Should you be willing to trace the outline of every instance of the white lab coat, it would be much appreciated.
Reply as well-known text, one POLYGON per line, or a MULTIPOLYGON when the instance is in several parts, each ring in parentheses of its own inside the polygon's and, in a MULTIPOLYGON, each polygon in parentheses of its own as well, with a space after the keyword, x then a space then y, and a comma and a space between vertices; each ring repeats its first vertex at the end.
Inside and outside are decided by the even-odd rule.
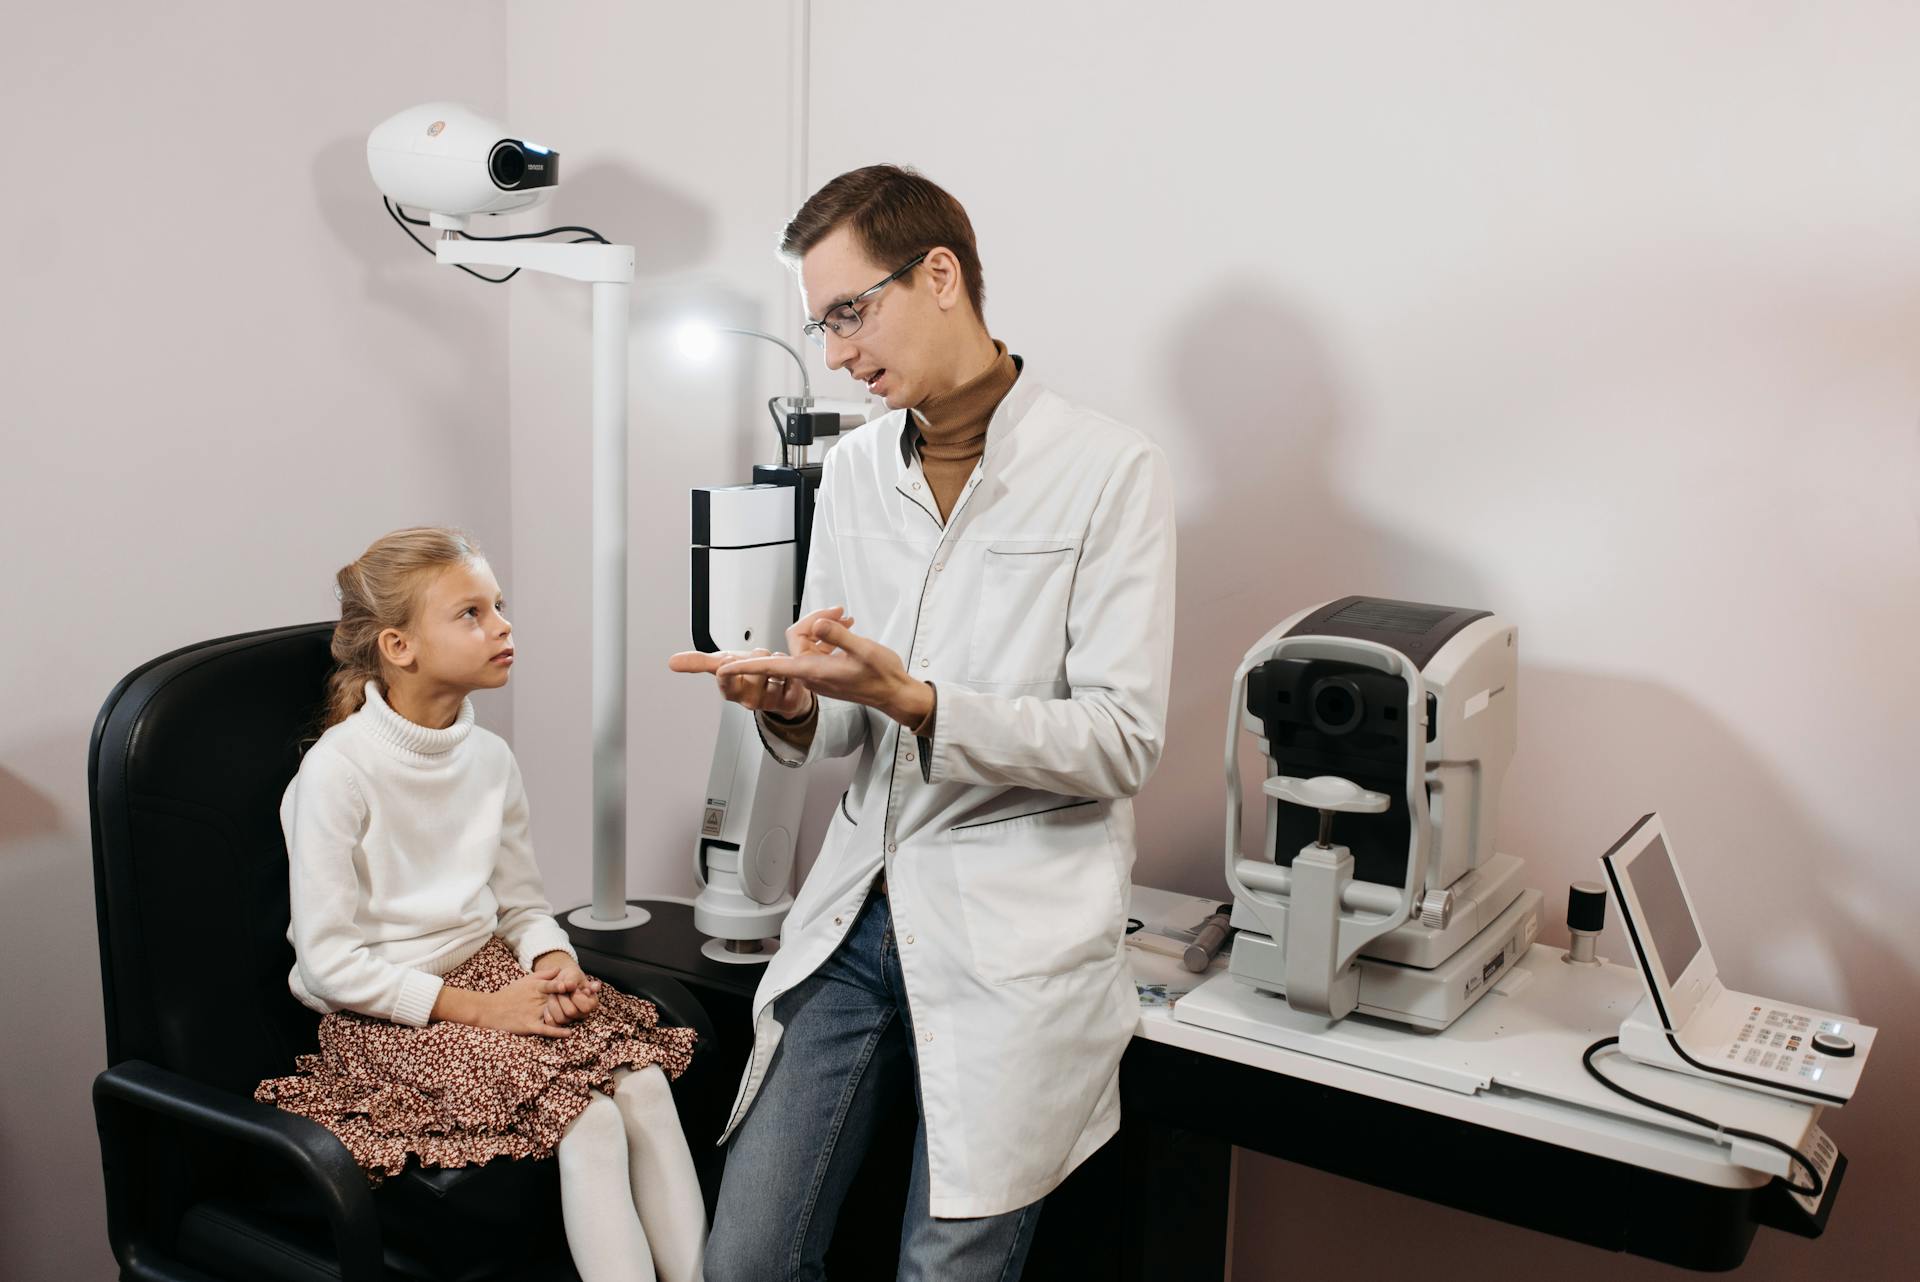
POLYGON ((936 683, 938 715, 930 747, 875 709, 822 698, 815 735, 805 755, 760 726, 769 751, 788 766, 859 752, 858 769, 831 822, 754 998, 755 1044, 722 1143, 747 1113, 782 1034, 772 1003, 818 968, 845 935, 883 862, 918 1058, 935 1218, 996 1215, 1040 1199, 1118 1130, 1118 1064, 1137 1024, 1137 1001, 1123 949, 1136 836, 1130 798, 1146 783, 1162 752, 1173 635, 1176 525, 1164 453, 1139 433, 1049 392, 1024 371, 990 421, 982 458, 944 526, 917 457, 903 445, 909 414, 899 410, 855 431, 825 456, 802 608, 845 605, 858 632, 898 652, 912 676, 936 683))

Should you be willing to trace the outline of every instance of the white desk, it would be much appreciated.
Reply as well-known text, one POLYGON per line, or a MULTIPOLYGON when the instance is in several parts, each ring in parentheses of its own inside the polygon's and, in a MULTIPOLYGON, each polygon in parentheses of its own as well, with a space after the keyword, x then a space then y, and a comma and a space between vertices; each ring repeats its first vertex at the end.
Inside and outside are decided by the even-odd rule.
MULTIPOLYGON (((1302 1149, 1285 1135, 1286 1120, 1257 1115, 1284 1107, 1281 1083, 1326 1089, 1311 1100, 1379 1118, 1378 1104, 1427 1116, 1444 1134, 1492 1145, 1495 1134, 1513 1138, 1501 1151, 1568 1154, 1568 1165, 1613 1186, 1621 1204, 1652 1196, 1655 1188, 1697 1198, 1696 1215, 1717 1215, 1729 1235, 1713 1267, 1739 1262, 1756 1222, 1817 1234, 1833 1197, 1804 1225, 1792 1221, 1785 1189, 1769 1186, 1773 1174, 1786 1174, 1786 1158, 1769 1147, 1741 1142, 1736 1151, 1707 1131, 1624 1100, 1592 1081, 1579 1061, 1586 1046, 1612 1033, 1642 994, 1639 973, 1622 967, 1570 967, 1558 950, 1535 944, 1507 978, 1443 1034, 1424 1033, 1361 1016, 1334 1026, 1352 1058, 1386 1063, 1411 1051, 1422 1064, 1393 1073, 1177 1021, 1168 1007, 1144 1007, 1129 1064, 1136 1080, 1126 1107, 1179 1093, 1181 1081, 1204 1077, 1193 1089, 1219 1113, 1208 1133, 1253 1148, 1421 1195, 1419 1175, 1378 1177, 1342 1167, 1343 1156, 1302 1149), (1144 1053, 1151 1047, 1203 1057, 1164 1061, 1144 1053), (1646 1173, 1629 1178, 1613 1165, 1646 1173)), ((1800 1147, 1810 1143, 1821 1109, 1644 1066, 1603 1051, 1598 1067, 1631 1090, 1800 1147)), ((1185 988, 1205 982, 1210 1007, 1260 1018, 1262 1004, 1285 1002, 1234 983, 1227 975, 1224 951, 1204 981, 1167 956, 1130 948, 1136 980, 1185 988)), ((1148 920, 1181 896, 1135 886, 1131 914, 1148 920)), ((1591 1236, 1543 1225, 1493 1204, 1469 1208, 1585 1240, 1602 1240, 1604 1224, 1591 1236)), ((1403 1165, 1451 1160, 1409 1144, 1397 1152, 1403 1165)), ((1706 1268, 1700 1260, 1678 1259, 1627 1242, 1619 1248, 1706 1268)), ((1172 1110, 1152 1108, 1157 1124, 1184 1125, 1172 1110)))

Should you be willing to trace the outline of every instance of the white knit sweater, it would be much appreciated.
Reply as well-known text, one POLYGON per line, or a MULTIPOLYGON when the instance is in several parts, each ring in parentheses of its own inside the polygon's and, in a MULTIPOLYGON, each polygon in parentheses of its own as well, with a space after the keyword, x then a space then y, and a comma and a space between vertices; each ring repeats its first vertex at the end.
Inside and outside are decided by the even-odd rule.
POLYGON ((309 749, 282 799, 280 814, 289 856, 291 912, 289 935, 297 959, 288 981, 296 998, 321 1012, 346 1009, 416 1027, 427 1024, 445 975, 469 959, 497 932, 514 949, 523 968, 550 950, 574 953, 545 896, 529 839, 528 809, 522 778, 509 746, 497 735, 475 724, 471 700, 464 700, 456 724, 443 730, 419 726, 393 711, 370 680, 363 709, 328 729, 309 749))

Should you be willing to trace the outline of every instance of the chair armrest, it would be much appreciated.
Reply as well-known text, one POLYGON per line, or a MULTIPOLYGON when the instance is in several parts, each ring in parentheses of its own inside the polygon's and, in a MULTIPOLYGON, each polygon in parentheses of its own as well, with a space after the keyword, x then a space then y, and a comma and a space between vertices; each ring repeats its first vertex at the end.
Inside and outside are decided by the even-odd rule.
POLYGON ((275 1107, 210 1086, 145 1061, 127 1060, 99 1074, 93 1086, 93 1101, 105 1158, 110 1168, 123 1162, 125 1135, 120 1116, 130 1109, 157 1115, 279 1156, 296 1168, 325 1211, 335 1241, 342 1282, 384 1282, 385 1276, 380 1225, 366 1176, 338 1138, 317 1123, 275 1107))
POLYGON ((658 1009, 660 1024, 668 1026, 687 1026, 695 1029, 699 1046, 711 1046, 715 1033, 711 1018, 693 993, 677 980, 657 972, 649 972, 634 982, 630 994, 653 1002, 658 1009))

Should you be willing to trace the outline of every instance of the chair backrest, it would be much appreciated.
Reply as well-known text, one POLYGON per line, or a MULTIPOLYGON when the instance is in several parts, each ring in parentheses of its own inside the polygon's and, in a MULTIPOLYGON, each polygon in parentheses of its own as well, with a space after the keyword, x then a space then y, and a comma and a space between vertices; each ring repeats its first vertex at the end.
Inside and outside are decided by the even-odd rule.
POLYGON ((261 1078, 292 1072, 294 1055, 314 1049, 318 1016, 291 997, 287 855, 277 812, 286 786, 297 770, 303 741, 316 736, 329 669, 331 622, 253 632, 204 642, 159 657, 128 674, 110 694, 96 719, 89 756, 95 884, 109 1063, 145 1059, 215 1086, 248 1093, 261 1078))

